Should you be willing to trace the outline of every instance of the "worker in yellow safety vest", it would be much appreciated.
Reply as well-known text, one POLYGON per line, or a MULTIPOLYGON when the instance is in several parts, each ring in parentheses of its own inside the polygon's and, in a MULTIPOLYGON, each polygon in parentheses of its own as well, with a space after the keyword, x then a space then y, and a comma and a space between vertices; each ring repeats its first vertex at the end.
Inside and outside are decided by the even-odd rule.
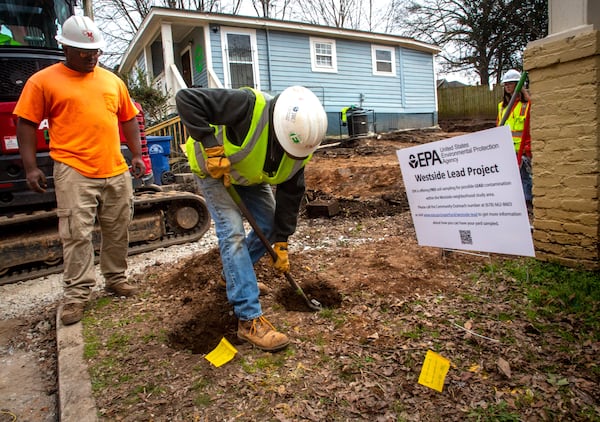
POLYGON ((238 337, 265 351, 281 350, 289 344, 289 338, 278 330, 264 317, 259 298, 260 288, 253 266, 265 254, 266 249, 255 230, 246 234, 243 223, 243 214, 228 190, 233 189, 252 215, 267 241, 272 243, 276 258, 272 263, 276 270, 285 273, 291 269, 288 254, 288 237, 295 233, 300 206, 305 194, 304 168, 325 136, 327 128, 327 115, 318 98, 308 88, 293 86, 285 89, 275 97, 251 88, 231 89, 190 88, 177 91, 176 103, 179 114, 190 135, 186 143, 187 158, 196 181, 205 199, 215 226, 223 271, 222 275, 228 299, 238 320, 238 337))
MULTIPOLYGON (((528 212, 532 213, 532 160, 530 126, 530 115, 531 99, 528 90, 523 87, 517 97, 512 107, 504 124, 510 126, 517 160, 519 166, 522 184, 528 212)), ((504 74, 501 81, 504 88, 503 99, 498 105, 497 124, 498 126, 507 111, 510 100, 521 77, 521 73, 516 70, 511 69, 504 74)))

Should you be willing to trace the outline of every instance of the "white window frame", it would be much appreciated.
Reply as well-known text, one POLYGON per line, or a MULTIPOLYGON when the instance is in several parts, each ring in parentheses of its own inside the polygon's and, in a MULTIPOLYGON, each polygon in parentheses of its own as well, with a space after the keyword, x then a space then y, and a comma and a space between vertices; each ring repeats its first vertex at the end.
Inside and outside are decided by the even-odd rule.
POLYGON ((255 85, 254 89, 261 90, 260 81, 259 64, 257 51, 256 31, 251 29, 228 27, 220 27, 221 33, 221 41, 223 62, 224 86, 226 88, 231 88, 231 78, 229 66, 228 46, 227 35, 230 34, 234 34, 249 35, 252 53, 253 76, 255 85))
POLYGON ((322 38, 310 37, 310 45, 311 63, 311 67, 313 72, 318 72, 337 73, 338 71, 337 67, 336 42, 335 40, 322 38), (326 67, 317 63, 317 57, 316 44, 331 44, 331 49, 332 67, 326 67))
POLYGON ((374 75, 387 76, 396 76, 396 61, 395 48, 393 47, 377 45, 371 45, 372 63, 372 70, 374 75), (386 51, 391 53, 391 71, 389 72, 381 71, 377 69, 377 65, 378 61, 376 55, 377 51, 386 51))

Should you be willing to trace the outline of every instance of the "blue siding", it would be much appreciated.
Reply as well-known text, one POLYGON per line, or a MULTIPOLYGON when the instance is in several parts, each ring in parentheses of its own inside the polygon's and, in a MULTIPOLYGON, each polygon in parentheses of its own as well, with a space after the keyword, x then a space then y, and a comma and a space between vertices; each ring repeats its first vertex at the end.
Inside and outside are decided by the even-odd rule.
MULTIPOLYGON (((339 125, 339 113, 342 108, 352 105, 360 106, 375 113, 371 128, 378 132, 408 128, 430 127, 437 124, 433 55, 427 53, 395 46, 396 76, 374 75, 372 70, 371 43, 342 39, 336 39, 337 73, 313 72, 311 68, 310 35, 278 31, 268 31, 257 29, 256 35, 260 88, 275 95, 290 85, 302 85, 311 89, 321 100, 328 114, 329 126, 328 135, 347 134, 347 129, 339 125)), ((224 82, 224 74, 220 32, 210 34, 210 45, 214 72, 224 82)), ((194 83, 207 86, 206 69, 201 75, 194 74, 194 83)), ((202 42, 201 36, 195 37, 195 41, 202 42)))
POLYGON ((270 33, 268 38, 266 32, 267 31, 256 31, 256 40, 258 52, 257 51, 259 74, 259 85, 261 90, 275 94, 271 88, 271 82, 269 77, 270 71, 271 59, 269 58, 270 48, 270 33))
POLYGON ((203 87, 207 87, 208 83, 208 80, 206 68, 206 62, 207 52, 203 50, 205 47, 203 27, 197 27, 192 33, 193 44, 192 47, 192 57, 193 67, 192 71, 193 77, 193 82, 194 86, 203 87))
POLYGON ((180 72, 182 71, 181 52, 188 47, 190 40, 191 42, 191 51, 190 51, 192 62, 192 85, 199 87, 207 87, 208 81, 206 66, 206 58, 207 54, 204 50, 204 42, 203 27, 197 27, 186 37, 185 41, 174 45, 174 60, 180 72))
POLYGON ((215 73, 222 83, 224 82, 223 61, 222 49, 221 42, 221 35, 219 30, 217 33, 210 31, 210 43, 212 58, 212 66, 215 73))
MULTIPOLYGON (((338 73, 313 72, 311 68, 310 39, 309 35, 270 31, 269 36, 271 91, 278 92, 290 85, 299 84, 311 88, 322 100, 327 111, 338 111, 349 105, 361 105, 362 98, 362 107, 383 113, 396 112, 435 112, 435 100, 433 66, 433 55, 405 49, 396 48, 396 76, 372 75, 371 43, 343 40, 336 40, 337 65, 338 73)), ((258 31, 257 36, 260 52, 261 85, 265 90, 269 90, 269 81, 266 37, 264 31, 258 31)))
MULTIPOLYGON (((147 72, 144 57, 143 53, 137 58, 136 63, 136 68, 137 68, 141 69, 144 74, 147 74, 147 72)), ((134 76, 137 76, 137 72, 136 75, 134 76)))
POLYGON ((337 73, 313 72, 311 68, 310 45, 310 37, 306 35, 300 35, 271 32, 271 58, 274 90, 279 91, 290 85, 297 84, 304 85, 314 90, 316 94, 320 96, 327 111, 336 112, 347 106, 354 105, 361 105, 365 108, 376 108, 380 109, 391 108, 396 111, 398 107, 398 99, 401 95, 400 81, 398 77, 372 76, 371 47, 370 43, 361 43, 345 40, 336 40, 337 73))
POLYGON ((433 56, 429 54, 407 49, 402 49, 402 72, 404 76, 406 101, 406 111, 418 113, 429 112, 435 111, 435 85, 433 63, 433 56))

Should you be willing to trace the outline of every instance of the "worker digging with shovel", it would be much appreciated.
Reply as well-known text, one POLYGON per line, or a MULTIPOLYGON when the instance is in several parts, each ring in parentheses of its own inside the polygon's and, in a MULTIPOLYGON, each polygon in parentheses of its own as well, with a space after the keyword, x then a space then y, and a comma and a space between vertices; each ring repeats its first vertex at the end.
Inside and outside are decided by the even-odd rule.
POLYGON ((186 143, 186 150, 191 169, 205 199, 216 229, 228 299, 238 320, 238 337, 265 351, 280 351, 289 344, 289 338, 278 331, 263 315, 259 299, 259 288, 253 265, 268 251, 275 269, 289 277, 288 238, 295 232, 301 202, 305 192, 304 168, 326 134, 327 116, 318 98, 309 89, 299 86, 288 87, 275 97, 251 88, 231 89, 216 89, 194 88, 180 90, 175 97, 179 114, 190 135, 186 143), (243 218, 249 216, 253 229, 247 236, 243 224, 243 218))

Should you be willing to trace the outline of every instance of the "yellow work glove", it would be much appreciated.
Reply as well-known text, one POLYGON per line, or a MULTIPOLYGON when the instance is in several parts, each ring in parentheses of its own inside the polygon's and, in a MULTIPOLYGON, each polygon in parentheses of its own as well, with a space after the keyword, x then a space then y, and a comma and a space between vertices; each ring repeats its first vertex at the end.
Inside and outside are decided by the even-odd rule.
POLYGON ((218 179, 223 178, 224 186, 228 188, 231 184, 230 177, 230 172, 231 164, 229 159, 225 155, 223 146, 216 146, 214 147, 206 148, 205 150, 207 154, 206 167, 208 174, 213 178, 218 179))
POLYGON ((272 262, 274 267, 277 271, 286 273, 290 271, 290 264, 288 254, 288 246, 287 242, 276 242, 273 247, 273 249, 277 256, 277 260, 273 262, 273 259, 272 262))

